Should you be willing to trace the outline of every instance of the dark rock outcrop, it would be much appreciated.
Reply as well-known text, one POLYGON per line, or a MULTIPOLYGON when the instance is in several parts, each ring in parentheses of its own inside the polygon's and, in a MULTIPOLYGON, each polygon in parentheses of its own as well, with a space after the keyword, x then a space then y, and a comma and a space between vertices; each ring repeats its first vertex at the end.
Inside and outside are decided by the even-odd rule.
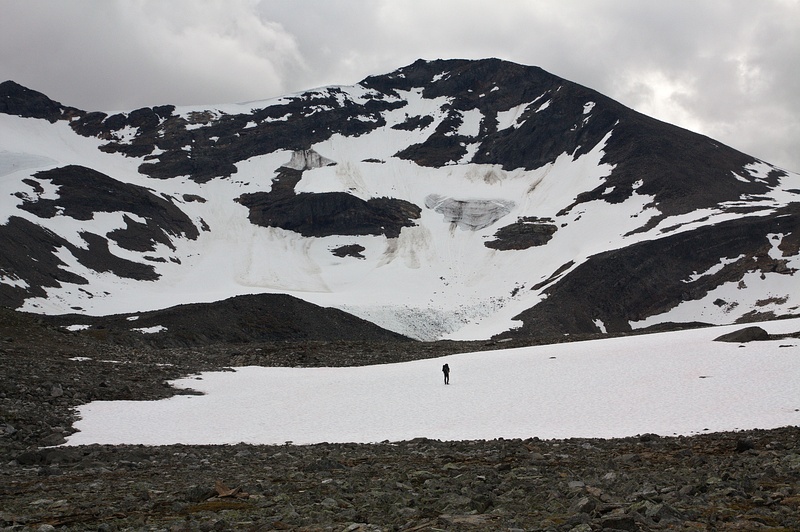
POLYGON ((88 284, 88 280, 66 269, 66 264, 55 254, 59 248, 69 249, 73 246, 63 238, 21 217, 11 216, 6 224, 0 226, 0 247, 3 251, 0 255, 0 270, 16 282, 10 283, 0 283, 0 306, 7 308, 17 308, 29 297, 46 297, 46 288, 61 286, 61 282, 82 285, 88 284), (9 272, 19 272, 10 277, 9 272))
POLYGON ((343 258, 346 257, 351 257, 355 258, 364 259, 362 252, 366 250, 364 247, 358 244, 351 244, 349 245, 341 246, 331 250, 331 253, 335 256, 343 258))
POLYGON ((738 343, 745 343, 753 341, 763 341, 769 339, 769 335, 763 328, 756 326, 751 326, 719 336, 714 341, 738 343))
POLYGON ((29 118, 43 119, 53 123, 61 119, 82 114, 80 110, 70 107, 66 107, 37 91, 25 87, 11 80, 0 83, 0 113, 29 118))
POLYGON ((290 98, 285 102, 261 109, 254 109, 249 114, 197 115, 188 119, 175 116, 167 118, 160 127, 162 132, 153 145, 164 152, 151 156, 138 168, 140 172, 153 178, 166 179, 188 174, 195 182, 203 183, 218 177, 228 177, 237 172, 235 163, 279 150, 308 150, 313 144, 326 140, 336 133, 346 136, 358 136, 387 124, 379 112, 403 106, 403 102, 390 102, 375 97, 362 106, 355 102, 339 89, 332 87, 290 98))
POLYGON ((484 243, 486 247, 499 250, 519 250, 537 246, 546 245, 552 238, 558 228, 551 220, 541 220, 535 217, 525 217, 512 224, 500 228, 494 235, 494 240, 488 241, 484 243))
POLYGON ((294 188, 302 176, 302 171, 282 167, 274 179, 272 191, 246 194, 238 198, 238 202, 250 209, 249 219, 254 224, 266 227, 276 227, 297 232, 307 237, 313 236, 318 237, 334 235, 384 235, 390 238, 398 237, 402 228, 415 225, 414 220, 419 218, 421 210, 418 206, 403 200, 388 198, 373 198, 365 200, 344 192, 312 193, 295 193, 294 188))

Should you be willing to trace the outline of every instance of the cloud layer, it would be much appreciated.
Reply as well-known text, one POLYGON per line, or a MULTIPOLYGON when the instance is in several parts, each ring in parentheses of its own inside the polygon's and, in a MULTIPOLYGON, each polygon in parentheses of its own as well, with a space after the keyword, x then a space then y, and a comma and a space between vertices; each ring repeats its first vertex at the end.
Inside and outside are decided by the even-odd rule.
POLYGON ((522 0, 487 1, 479 0, 341 0, 326 2, 306 0, 78 0, 67 2, 52 0, 0 0, 0 80, 12 79, 70 105, 93 110, 131 109, 147 105, 224 103, 261 99, 329 84, 354 84, 368 75, 388 72, 418 59, 497 57, 542 68, 597 90, 641 112, 698 131, 755 156, 791 170, 800 171, 800 71, 800 35, 796 30, 800 7, 798 0, 723 0, 660 2, 629 0, 553 2, 522 0))

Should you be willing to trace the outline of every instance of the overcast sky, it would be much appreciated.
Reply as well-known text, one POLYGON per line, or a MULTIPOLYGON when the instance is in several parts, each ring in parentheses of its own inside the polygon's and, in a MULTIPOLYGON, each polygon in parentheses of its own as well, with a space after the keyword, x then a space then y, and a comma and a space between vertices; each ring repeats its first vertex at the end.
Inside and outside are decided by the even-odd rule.
POLYGON ((699 132, 786 169, 800 172, 800 0, 562 0, 0 0, 0 81, 12 79, 63 103, 87 110, 129 110, 144 106, 230 103, 267 98, 325 85, 351 85, 370 75, 390 72, 417 59, 497 57, 537 67, 597 90, 641 112, 699 132))

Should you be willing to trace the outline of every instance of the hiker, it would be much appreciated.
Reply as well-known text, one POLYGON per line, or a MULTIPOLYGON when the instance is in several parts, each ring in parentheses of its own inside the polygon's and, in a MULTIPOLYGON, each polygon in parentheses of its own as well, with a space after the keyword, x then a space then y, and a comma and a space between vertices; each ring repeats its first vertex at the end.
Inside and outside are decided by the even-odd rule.
POLYGON ((449 377, 450 369, 448 364, 444 364, 442 368, 442 371, 444 375, 444 384, 447 385, 449 384, 449 377))

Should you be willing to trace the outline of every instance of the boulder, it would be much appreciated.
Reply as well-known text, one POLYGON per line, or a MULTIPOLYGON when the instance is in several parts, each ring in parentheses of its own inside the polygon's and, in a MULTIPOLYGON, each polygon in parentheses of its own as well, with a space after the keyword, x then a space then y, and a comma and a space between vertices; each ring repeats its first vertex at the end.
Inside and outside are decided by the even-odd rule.
POLYGON ((715 341, 742 343, 753 341, 769 340, 769 335, 763 328, 756 326, 749 327, 725 334, 715 338, 715 341))

